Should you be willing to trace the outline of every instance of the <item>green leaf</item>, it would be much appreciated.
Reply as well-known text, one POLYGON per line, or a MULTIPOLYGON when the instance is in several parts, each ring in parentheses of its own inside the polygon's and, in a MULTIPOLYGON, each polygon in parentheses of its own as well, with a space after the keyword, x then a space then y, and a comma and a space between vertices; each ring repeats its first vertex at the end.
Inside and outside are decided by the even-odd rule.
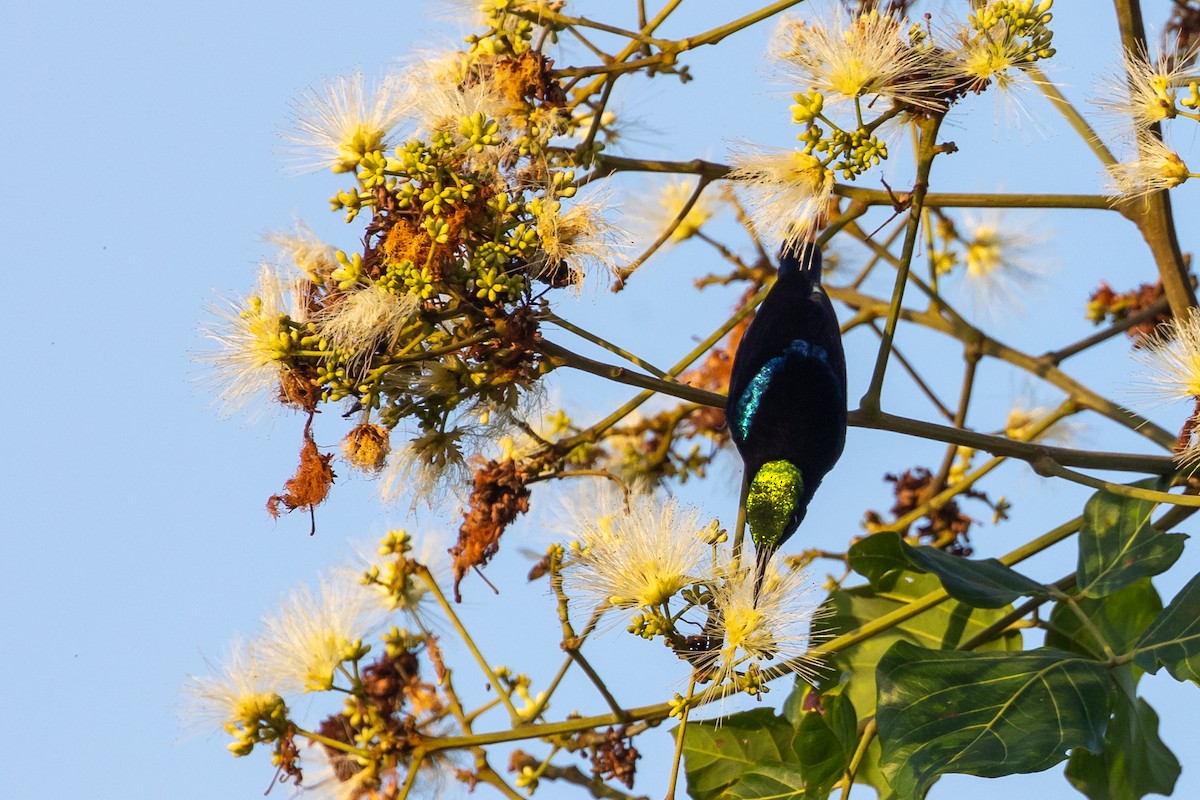
MULTIPOLYGON (((1150 579, 1143 578, 1116 592, 1100 598, 1074 597, 1076 605, 1098 631, 1116 655, 1128 654, 1162 609, 1162 602, 1150 579)), ((1105 657, 1093 634, 1067 604, 1059 602, 1051 611, 1045 645, 1067 650, 1097 659, 1105 657)))
POLYGON ((1185 585, 1166 608, 1161 611, 1139 641, 1135 649, 1134 663, 1151 674, 1157 673, 1160 665, 1166 666, 1172 676, 1178 680, 1200 680, 1200 573, 1185 585))
POLYGON ((1158 736, 1158 716, 1145 700, 1138 698, 1135 703, 1118 702, 1106 735, 1103 751, 1097 756, 1081 748, 1073 751, 1064 773, 1073 786, 1092 800, 1138 800, 1147 794, 1171 795, 1180 771, 1179 762, 1158 736))
POLYGON ((798 726, 805 713, 805 706, 814 701, 809 699, 809 695, 815 691, 808 681, 797 675, 793 682, 793 688, 785 698, 779 713, 795 727, 798 726))
MULTIPOLYGON (((762 708, 731 715, 719 721, 688 721, 684 742, 685 771, 689 793, 694 800, 707 800, 725 796, 726 790, 741 779, 745 773, 760 763, 772 762, 779 763, 795 758, 791 742, 796 732, 789 721, 776 715, 771 708, 762 708)), ((677 727, 671 734, 678 736, 677 727)))
MULTIPOLYGON (((825 690, 847 679, 846 693, 861 719, 873 713, 875 702, 875 671, 880 658, 899 639, 933 649, 953 649, 1001 618, 1007 610, 977 609, 952 600, 947 600, 927 611, 828 658, 825 663, 836 670, 820 685, 825 690)), ((834 590, 824 604, 813 625, 813 640, 819 643, 854 630, 867 623, 903 607, 912 601, 940 588, 940 583, 935 576, 903 573, 889 592, 877 592, 866 586, 834 590)), ((1019 650, 1021 646, 1020 634, 1012 631, 980 646, 978 651, 1019 650)))
POLYGON ((952 652, 928 650, 906 642, 897 642, 885 655, 878 666, 879 703, 876 717, 882 747, 881 768, 900 797, 919 799, 939 775, 952 772, 988 777, 1041 771, 1067 758, 1069 749, 1081 747, 1100 753, 1116 689, 1104 664, 1048 647, 1017 653, 952 652))
POLYGON ((799 771, 791 766, 776 762, 765 762, 754 767, 746 773, 741 780, 720 797, 724 800, 783 800, 787 798, 805 798, 804 784, 799 771))
POLYGON ((823 697, 801 683, 786 704, 791 710, 789 716, 777 717, 767 708, 731 715, 720 722, 689 723, 684 749, 689 791, 694 798, 789 796, 792 791, 806 792, 805 797, 824 798, 843 775, 857 745, 857 719, 852 705, 837 689, 823 697), (785 792, 781 794, 760 794, 760 792, 785 792))
POLYGON ((851 702, 839 692, 821 696, 821 709, 804 712, 797 726, 793 746, 796 757, 795 762, 809 797, 826 797, 836 782, 842 778, 857 746, 857 716, 851 702))
MULTIPOLYGON (((798 730, 812 711, 804 711, 806 707, 813 708, 819 699, 824 714, 816 714, 806 725, 815 726, 820 719, 840 744, 840 748, 829 743, 818 743, 815 733, 808 739, 805 731, 798 731, 794 744, 801 773, 807 782, 810 797, 828 797, 828 790, 818 791, 830 778, 834 782, 843 775, 858 745, 857 716, 852 703, 844 696, 845 684, 834 686, 821 695, 802 679, 797 678, 794 689, 785 700, 782 712, 798 730)), ((878 754, 878 739, 873 739, 856 773, 855 780, 874 787, 879 795, 878 800, 893 800, 894 794, 877 768, 878 754)))
POLYGON ((900 573, 911 568, 902 548, 903 542, 899 533, 892 531, 869 535, 852 544, 848 552, 848 566, 859 574, 867 578, 871 586, 879 591, 891 588, 900 573))
MULTIPOLYGON (((934 649, 955 647, 971 638, 1002 617, 1007 609, 977 609, 953 600, 947 600, 933 608, 828 658, 825 664, 831 668, 820 685, 826 693, 838 687, 853 706, 859 720, 874 713, 876 668, 882 655, 897 641, 906 641, 934 649)), ((903 607, 912 601, 940 588, 937 577, 906 572, 896 575, 891 591, 879 592, 868 586, 836 589, 826 601, 813 626, 814 642, 826 641, 903 607)), ((856 774, 856 781, 873 786, 883 799, 893 797, 892 789, 877 768, 879 747, 872 743, 856 774)), ((978 651, 1017 650, 1021 649, 1021 635, 1014 630, 979 646, 978 651)))
MULTIPOLYGON (((1080 536, 1077 574, 1080 593, 1094 597, 1110 594, 1142 578, 1159 574, 1172 566, 1181 554, 1186 534, 1163 534, 1151 526, 1151 515, 1156 506, 1153 502, 1121 496, 1099 491, 1088 500, 1084 510, 1084 521, 1080 536)), ((1158 485, 1155 478, 1129 485, 1140 488, 1152 488, 1158 485)))
POLYGON ((908 545, 897 532, 885 532, 868 536, 852 545, 848 554, 848 563, 851 568, 868 579, 872 588, 882 592, 891 589, 902 572, 911 571, 934 573, 939 577, 948 594, 961 601, 980 608, 996 608, 1007 605, 1020 596, 1045 596, 1049 589, 1007 567, 995 559, 973 560, 948 554, 941 550, 927 546, 915 547, 908 545))
POLYGON ((916 569, 937 574, 948 594, 958 600, 979 608, 997 608, 1008 605, 1021 596, 1042 597, 1048 596, 1050 591, 1047 587, 1009 568, 996 559, 974 560, 949 554, 939 549, 927 546, 915 547, 901 542, 903 553, 916 569))

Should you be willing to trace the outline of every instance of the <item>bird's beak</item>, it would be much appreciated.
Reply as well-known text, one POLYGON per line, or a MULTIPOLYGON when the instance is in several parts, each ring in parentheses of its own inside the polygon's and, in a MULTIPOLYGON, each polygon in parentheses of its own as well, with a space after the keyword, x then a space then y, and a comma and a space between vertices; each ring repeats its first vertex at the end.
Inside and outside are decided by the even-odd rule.
POLYGON ((753 597, 755 607, 758 601, 768 564, 776 550, 775 547, 764 546, 756 548, 756 568, 754 590, 753 597))

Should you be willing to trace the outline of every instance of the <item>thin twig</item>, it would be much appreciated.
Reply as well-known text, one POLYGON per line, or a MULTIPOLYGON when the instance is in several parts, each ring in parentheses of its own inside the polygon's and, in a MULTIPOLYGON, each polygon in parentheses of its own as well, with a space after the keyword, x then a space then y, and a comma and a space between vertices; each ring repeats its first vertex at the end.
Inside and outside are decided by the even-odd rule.
POLYGON ((679 773, 679 768, 682 761, 685 736, 696 683, 696 676, 694 671, 690 677, 688 692, 685 698, 677 732, 674 755, 665 800, 674 800, 679 773))
POLYGON ((650 246, 640 255, 627 265, 616 269, 617 279, 614 285, 614 291, 623 288, 628 278, 668 241, 691 212, 695 204, 709 183, 711 179, 701 176, 694 190, 676 215, 650 246))
POLYGON ((450 604, 431 573, 425 565, 416 565, 415 573, 424 581, 460 637, 474 656, 479 666, 506 706, 515 725, 523 721, 506 688, 499 679, 450 604))
POLYGON ((873 716, 866 724, 850 761, 844 773, 841 800, 849 800, 855 777, 866 753, 878 730, 875 718, 873 716))
POLYGON ((551 312, 546 312, 542 315, 545 320, 595 344, 623 358, 659 378, 667 378, 667 373, 617 345, 570 322, 551 312))
MULTIPOLYGON (((897 347, 892 349, 898 362, 906 371, 920 390, 935 407, 937 411, 949 421, 953 421, 955 416, 942 402, 919 374, 911 363, 903 355, 897 347)), ((866 324, 881 338, 882 333, 873 319, 866 324)))
POLYGON ((1076 342, 1053 351, 1048 351, 1039 358, 1056 365, 1065 360, 1136 326, 1149 321, 1169 310, 1169 305, 1165 298, 1161 298, 1150 305, 1113 323, 1108 327, 1076 342))
POLYGON ((1200 496, 1192 495, 1178 495, 1119 484, 1092 477, 1065 467, 1050 457, 1043 457, 1030 462, 1033 467, 1039 474, 1058 477, 1089 487, 1127 498, 1144 500, 1152 502, 1200 508, 1200 496))
POLYGON ((936 145, 936 136, 942 117, 935 115, 917 121, 917 173, 912 195, 908 221, 895 281, 878 352, 868 387, 859 404, 869 412, 880 410, 881 395, 886 369, 898 323, 920 224, 921 211, 923 207, 933 161, 939 151, 936 145))

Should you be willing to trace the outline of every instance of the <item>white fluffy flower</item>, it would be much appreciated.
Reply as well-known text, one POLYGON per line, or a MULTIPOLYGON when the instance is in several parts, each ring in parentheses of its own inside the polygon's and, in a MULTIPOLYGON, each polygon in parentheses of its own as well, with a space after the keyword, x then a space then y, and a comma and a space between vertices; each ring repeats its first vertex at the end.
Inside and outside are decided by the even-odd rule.
POLYGON ((829 104, 842 99, 883 97, 913 106, 935 109, 943 108, 945 102, 934 98, 935 93, 944 87, 946 70, 938 58, 939 51, 931 47, 914 46, 908 35, 911 25, 890 15, 874 11, 852 16, 839 5, 832 5, 827 20, 785 18, 777 30, 773 42, 772 53, 792 79, 804 87, 818 90, 829 104))
POLYGON ((356 756, 314 742, 303 755, 303 792, 299 797, 312 797, 318 800, 359 800, 372 795, 367 793, 382 786, 381 781, 372 775, 372 771, 366 770, 356 756))
POLYGON ((965 80, 971 91, 979 92, 989 85, 994 85, 998 91, 1008 93, 1031 83, 1027 71, 1039 59, 1053 55, 1050 32, 1047 26, 1052 18, 1050 10, 1053 0, 1029 0, 1023 11, 1007 0, 991 0, 991 2, 974 4, 967 23, 960 26, 952 33, 957 45, 946 54, 953 65, 951 70, 959 80, 965 80))
POLYGON ((569 510, 568 528, 580 545, 578 561, 566 574, 565 579, 572 590, 592 599, 598 604, 628 609, 661 606, 681 590, 700 578, 702 565, 710 549, 697 534, 703 529, 698 510, 681 508, 675 499, 660 500, 650 495, 631 496, 626 506, 624 495, 614 489, 585 494, 576 499, 569 510))
POLYGON ((613 243, 616 234, 613 227, 603 216, 604 200, 596 199, 576 201, 563 213, 561 201, 547 199, 538 204, 537 225, 540 247, 529 264, 536 274, 550 278, 565 270, 565 278, 577 286, 583 281, 587 265, 595 264, 609 270, 613 269, 616 258, 613 243))
POLYGON ((327 339, 334 347, 344 351, 351 363, 365 368, 374 354, 381 348, 388 350, 395 346, 405 325, 410 322, 421 302, 413 295, 397 296, 375 283, 364 286, 358 286, 338 297, 336 302, 316 315, 314 320, 318 334, 327 339))
POLYGON ((1152 64, 1147 53, 1143 50, 1123 52, 1121 72, 1103 78, 1099 88, 1100 94, 1093 101, 1103 112, 1127 122, 1132 122, 1136 128, 1146 128, 1163 120, 1175 117, 1178 88, 1192 72, 1191 59, 1187 53, 1177 55, 1160 53, 1152 64))
POLYGON ((419 134, 426 135, 443 130, 456 130, 462 120, 480 112, 490 118, 502 118, 507 107, 500 90, 488 70, 471 70, 471 60, 462 52, 451 52, 444 54, 431 54, 419 57, 398 76, 397 84, 406 104, 414 116, 419 134))
POLYGON ((394 447, 380 477, 380 495, 385 502, 395 502, 404 496, 411 496, 414 509, 421 502, 432 509, 440 504, 448 492, 465 487, 470 477, 464 445, 472 432, 455 426, 444 431, 438 430, 427 431, 413 438, 402 447, 394 447))
POLYGON ((1162 402, 1191 401, 1200 396, 1200 311, 1193 309, 1191 314, 1183 323, 1171 322, 1158 332, 1157 336, 1145 340, 1140 348, 1133 351, 1134 356, 1147 370, 1151 392, 1162 402))
POLYGON ((291 263, 313 283, 322 283, 338 266, 335 256, 336 249, 320 240, 308 226, 298 222, 292 232, 275 232, 267 235, 266 239, 278 248, 281 256, 291 263))
MULTIPOLYGON (((638 209, 639 215, 651 231, 651 235, 657 237, 680 215, 695 190, 696 180, 687 177, 667 183, 659 190, 652 203, 646 203, 643 207, 638 209)), ((716 214, 716 206, 710 191, 701 194, 673 231, 668 241, 672 243, 681 242, 695 235, 716 214)))
POLYGON ((715 629, 708 634, 720 638, 721 646, 709 653, 701 664, 714 672, 714 689, 737 672, 766 661, 795 659, 809 650, 809 628, 819 607, 814 585, 805 571, 779 568, 780 559, 777 555, 771 562, 756 599, 753 569, 726 570, 726 576, 714 589, 715 629))
POLYGON ((1041 424, 1055 412, 1050 406, 1029 406, 1025 400, 1018 400, 1009 411, 1005 423, 1003 434, 1010 438, 1026 441, 1032 441, 1066 447, 1071 446, 1085 433, 1086 424, 1076 419, 1065 418, 1057 420, 1039 433, 1033 433, 1041 424))
POLYGON ((277 612, 264 620, 265 635, 257 642, 259 656, 266 671, 277 684, 291 691, 326 691, 334 684, 336 668, 346 661, 362 653, 362 639, 375 628, 380 620, 381 610, 369 591, 345 574, 337 573, 321 581, 316 595, 306 585, 293 591, 277 612))
POLYGON ((222 306, 210 306, 208 310, 214 318, 214 323, 203 331, 206 337, 218 345, 217 349, 201 353, 198 358, 210 366, 211 380, 227 410, 236 411, 251 401, 278 390, 282 362, 292 347, 286 321, 302 323, 306 314, 298 299, 297 282, 287 280, 271 267, 263 264, 254 294, 244 304, 228 301, 222 306))
POLYGON ((1026 225, 1016 226, 1002 212, 986 211, 978 215, 965 214, 961 231, 965 264, 964 287, 971 295, 976 308, 1007 316, 1022 307, 1031 286, 1042 279, 1046 260, 1041 249, 1045 239, 1026 225))
POLYGON ((417 573, 411 562, 428 569, 435 580, 449 573, 446 542, 436 535, 426 535, 419 546, 414 548, 407 530, 391 530, 382 539, 375 553, 360 552, 359 556, 370 586, 376 597, 388 611, 397 611, 414 620, 425 622, 432 591, 427 583, 417 573))
POLYGON ((1158 191, 1171 189, 1183 183, 1192 175, 1187 165, 1177 153, 1151 132, 1141 130, 1137 136, 1137 157, 1133 160, 1116 164, 1109 167, 1110 186, 1121 196, 1128 199, 1143 197, 1158 191))
POLYGON ((1138 348, 1132 351, 1133 356, 1143 368, 1142 380, 1134 384, 1134 392, 1144 398, 1148 405, 1156 406, 1177 402, 1196 403, 1200 395, 1200 310, 1193 309, 1184 322, 1173 320, 1160 326, 1154 335, 1145 337, 1138 348))
POLYGON ((396 79, 389 77, 371 87, 360 71, 348 76, 341 76, 313 86, 301 93, 293 104, 294 116, 291 127, 281 133, 301 169, 329 168, 336 172, 350 172, 356 169, 363 156, 376 151, 387 151, 394 143, 391 138, 395 128, 410 111, 396 79))
POLYGON ((207 676, 189 676, 183 689, 189 701, 186 713, 191 723, 212 724, 225 729, 255 714, 256 710, 282 702, 278 694, 279 688, 273 682, 253 650, 237 639, 230 646, 226 659, 207 676))
POLYGON ((820 226, 835 183, 834 174, 815 157, 799 151, 736 152, 731 159, 734 168, 729 176, 745 190, 750 217, 758 233, 792 242, 801 240, 820 226))
POLYGON ((1154 405, 1183 401, 1191 403, 1193 408, 1180 439, 1175 458, 1180 465, 1195 467, 1200 461, 1200 440, 1198 436, 1200 425, 1200 310, 1193 309, 1185 321, 1175 320, 1161 327, 1156 336, 1143 340, 1141 347, 1133 351, 1133 355, 1145 369, 1144 380, 1140 385, 1135 385, 1136 391, 1154 405))

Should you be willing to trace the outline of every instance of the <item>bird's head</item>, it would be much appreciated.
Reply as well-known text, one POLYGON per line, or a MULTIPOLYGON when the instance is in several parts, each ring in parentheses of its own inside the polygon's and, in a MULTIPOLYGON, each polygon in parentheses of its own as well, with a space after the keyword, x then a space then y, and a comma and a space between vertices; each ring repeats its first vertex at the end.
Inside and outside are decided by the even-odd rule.
POLYGON ((798 242, 786 245, 781 249, 778 271, 780 277, 795 273, 807 273, 819 281, 822 268, 822 256, 820 248, 814 242, 798 242))
POLYGON ((764 464, 752 478, 746 498, 746 518, 756 549, 761 553, 773 553, 785 539, 793 533, 802 518, 804 510, 801 505, 804 488, 804 482, 800 470, 788 460, 776 460, 764 464))

